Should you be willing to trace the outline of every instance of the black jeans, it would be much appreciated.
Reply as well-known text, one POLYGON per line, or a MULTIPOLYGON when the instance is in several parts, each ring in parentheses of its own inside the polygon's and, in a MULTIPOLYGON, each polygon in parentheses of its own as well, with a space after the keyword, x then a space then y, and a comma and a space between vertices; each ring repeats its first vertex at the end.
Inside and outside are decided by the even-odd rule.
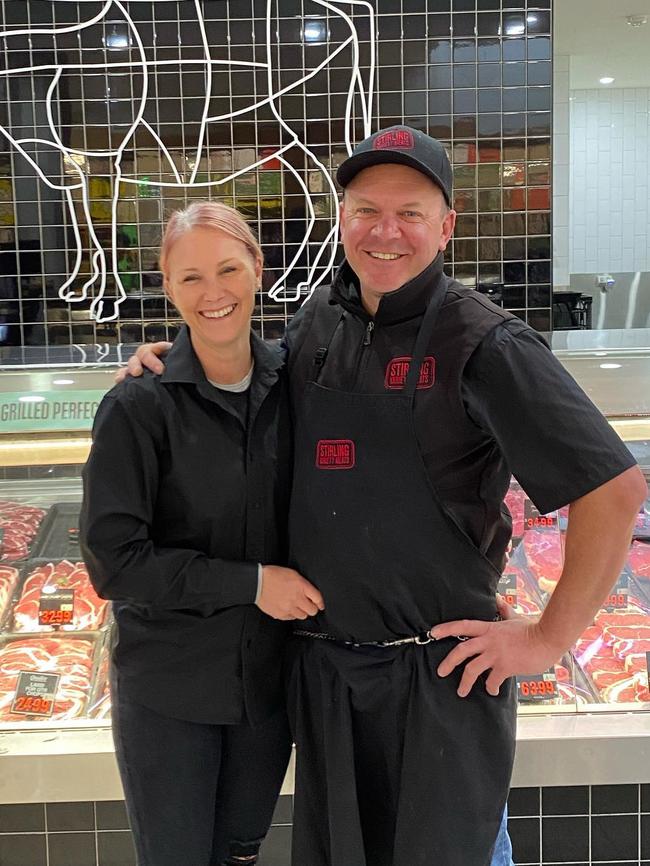
POLYGON ((256 862, 260 844, 268 830, 287 766, 291 747, 291 739, 284 710, 260 726, 199 724, 165 717, 119 694, 119 677, 112 671, 112 713, 115 748, 137 854, 138 866, 247 866, 256 862))

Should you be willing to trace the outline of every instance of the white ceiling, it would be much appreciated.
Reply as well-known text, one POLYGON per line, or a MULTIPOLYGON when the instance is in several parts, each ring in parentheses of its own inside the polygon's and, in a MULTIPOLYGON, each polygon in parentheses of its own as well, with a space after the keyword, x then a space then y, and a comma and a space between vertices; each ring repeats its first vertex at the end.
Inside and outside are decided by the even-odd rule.
POLYGON ((650 87, 650 0, 557 0, 553 3, 554 15, 554 55, 568 55, 570 59, 570 89, 599 89, 606 86, 599 83, 600 77, 611 76, 617 80, 608 87, 650 87), (648 24, 634 29, 626 23, 626 15, 648 15, 648 24))

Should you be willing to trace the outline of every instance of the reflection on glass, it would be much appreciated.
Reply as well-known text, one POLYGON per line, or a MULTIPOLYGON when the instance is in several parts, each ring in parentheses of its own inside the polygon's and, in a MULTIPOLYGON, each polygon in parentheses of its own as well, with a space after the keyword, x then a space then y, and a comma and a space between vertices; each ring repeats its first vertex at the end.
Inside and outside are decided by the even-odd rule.
POLYGON ((454 174, 454 185, 456 189, 471 188, 476 186, 476 166, 454 166, 453 172, 454 174))
POLYGON ((466 116, 455 116, 453 122, 454 138, 476 138, 476 115, 468 115, 466 116))
POLYGON ((526 239, 523 237, 517 237, 513 238, 505 238, 503 246, 503 251, 504 259, 509 260, 515 260, 520 261, 525 259, 526 249, 526 239))
POLYGON ((526 179, 526 172, 525 163, 521 162, 522 163, 505 163, 503 167, 503 180, 504 186, 518 186, 525 185, 526 179))
POLYGON ((451 52, 452 46, 451 40, 429 40, 428 45, 428 52, 429 62, 432 64, 445 63, 449 63, 452 58, 451 52))
POLYGON ((462 213, 475 212, 477 208, 477 195, 475 190, 469 190, 465 191, 456 191, 454 197, 454 209, 460 214, 462 213))
POLYGON ((504 281, 507 283, 525 283, 526 268, 525 263, 518 261, 506 261, 503 267, 504 281))
POLYGON ((550 259, 551 251, 551 246, 550 237, 545 237, 537 237, 529 238, 528 243, 528 259, 550 259))
POLYGON ((500 261, 501 257, 501 240, 494 238, 483 238, 479 240, 479 259, 483 261, 500 261))
POLYGON ((501 41, 497 38, 479 38, 477 55, 479 61, 499 63, 501 60, 501 41))
POLYGON ((528 233, 532 235, 546 235, 550 234, 551 222, 550 213, 528 213, 528 233))
POLYGON ((498 139, 492 140, 484 140, 478 143, 478 150, 479 162, 483 163, 490 162, 501 162, 502 146, 502 142, 498 139))
POLYGON ((503 215, 503 230, 504 236, 526 235, 526 220, 524 214, 516 213, 508 213, 503 215))
POLYGON ((501 133, 501 114, 493 113, 495 114, 485 114, 479 115, 478 122, 478 135, 482 138, 491 138, 498 137, 501 133))
POLYGON ((519 137, 526 135, 526 115, 523 113, 506 114, 503 115, 503 135, 508 137, 512 136, 519 137))
POLYGON ((478 166, 478 183, 479 187, 496 187, 501 185, 501 165, 496 163, 486 163, 478 166))
POLYGON ((501 209, 501 190, 479 190, 478 195, 479 212, 499 212, 501 209))
POLYGON ((551 147, 550 138, 541 138, 537 139, 531 139, 528 141, 527 154, 527 158, 529 161, 538 160, 550 160, 551 147))
POLYGON ((476 239, 469 240, 465 239, 457 239, 453 241, 453 253, 455 262, 472 262, 477 260, 477 243, 476 239))
POLYGON ((472 39, 455 39, 453 43, 453 63, 476 62, 476 40, 472 39))
POLYGON ((539 188, 529 188, 528 193, 527 202, 529 210, 548 210, 550 207, 550 187, 541 187, 539 188))
POLYGON ((525 189, 521 188, 516 188, 514 189, 504 189, 503 194, 503 203, 504 211, 522 211, 526 209, 525 189))
POLYGON ((500 236, 502 229, 501 214, 483 214, 479 216, 479 236, 500 236))
POLYGON ((454 235, 459 238, 476 237, 477 233, 477 219, 476 215, 459 215, 457 219, 454 235))

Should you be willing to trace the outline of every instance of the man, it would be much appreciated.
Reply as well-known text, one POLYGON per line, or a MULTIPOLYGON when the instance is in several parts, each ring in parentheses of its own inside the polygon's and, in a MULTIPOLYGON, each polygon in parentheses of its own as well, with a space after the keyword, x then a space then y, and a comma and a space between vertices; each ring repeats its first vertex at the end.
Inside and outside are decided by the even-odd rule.
POLYGON ((297 866, 489 866, 509 787, 515 740, 514 674, 544 671, 555 662, 589 624, 623 566, 634 519, 647 488, 634 459, 535 332, 517 318, 443 275, 443 254, 454 229, 455 214, 451 207, 452 171, 442 144, 416 130, 401 126, 378 132, 360 144, 337 172, 342 187, 341 234, 346 257, 329 290, 317 291, 290 323, 286 335, 296 428, 296 453, 290 524, 292 566, 322 591, 326 609, 296 625, 289 675, 289 703, 297 749, 293 860, 297 866), (570 504, 564 573, 539 623, 498 614, 496 589, 510 535, 510 522, 501 505, 513 473, 542 513, 570 504))

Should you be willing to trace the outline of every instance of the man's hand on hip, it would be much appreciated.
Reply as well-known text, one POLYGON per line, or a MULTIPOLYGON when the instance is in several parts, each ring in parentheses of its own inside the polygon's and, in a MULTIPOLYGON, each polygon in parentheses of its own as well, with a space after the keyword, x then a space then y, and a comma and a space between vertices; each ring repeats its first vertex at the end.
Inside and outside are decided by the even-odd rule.
POLYGON ((438 674, 442 677, 447 676, 461 664, 465 665, 458 691, 459 697, 467 697, 480 675, 487 671, 486 689, 489 694, 496 696, 503 682, 512 675, 542 673, 554 664, 562 654, 562 649, 549 646, 544 640, 534 619, 517 615, 504 602, 499 608, 499 612, 504 619, 498 622, 489 622, 473 620, 464 620, 440 624, 430 631, 435 639, 458 636, 466 637, 445 658, 438 667, 438 674))
POLYGON ((157 374, 161 374, 164 370, 165 366, 159 357, 171 349, 172 344, 169 342, 146 343, 141 345, 127 363, 126 367, 121 368, 115 375, 115 382, 118 383, 124 380, 127 376, 140 377, 146 368, 157 374))

